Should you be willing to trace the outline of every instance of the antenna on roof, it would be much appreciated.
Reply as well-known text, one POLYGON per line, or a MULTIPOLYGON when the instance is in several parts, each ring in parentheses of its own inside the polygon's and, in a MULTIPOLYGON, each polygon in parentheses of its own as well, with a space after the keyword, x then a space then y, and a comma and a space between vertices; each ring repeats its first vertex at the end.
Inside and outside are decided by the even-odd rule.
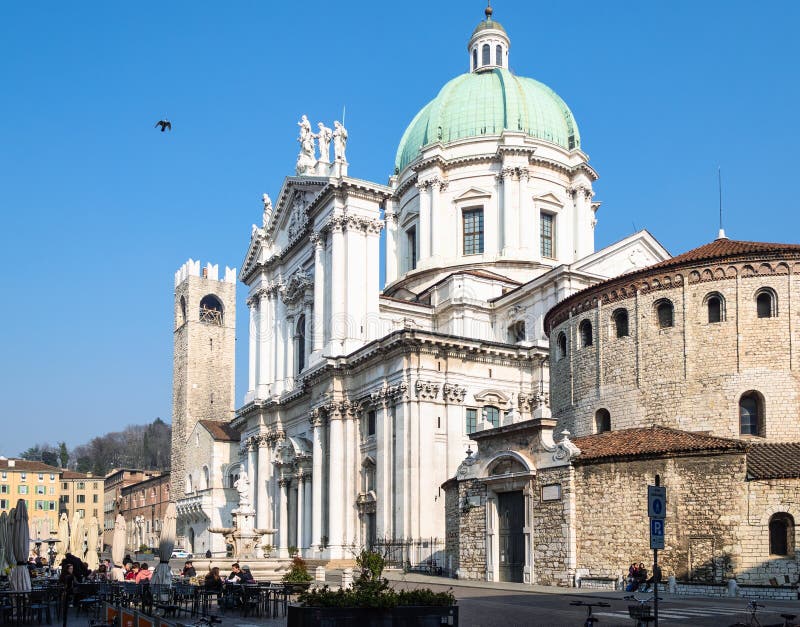
POLYGON ((343 105, 342 121, 342 125, 343 127, 345 123, 346 111, 346 105, 343 105))
POLYGON ((725 232, 723 228, 723 214, 722 193, 721 166, 718 166, 718 179, 719 201, 719 228, 718 235, 717 239, 727 239, 725 232))

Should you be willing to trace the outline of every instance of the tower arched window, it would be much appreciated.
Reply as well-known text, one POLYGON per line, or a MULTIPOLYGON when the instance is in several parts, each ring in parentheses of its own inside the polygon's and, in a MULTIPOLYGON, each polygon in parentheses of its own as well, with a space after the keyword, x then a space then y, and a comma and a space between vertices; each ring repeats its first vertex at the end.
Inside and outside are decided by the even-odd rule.
POLYGON ((486 66, 491 64, 491 46, 487 43, 482 45, 482 57, 481 61, 482 61, 481 65, 486 66))
POLYGON ((776 556, 781 556, 786 557, 794 555, 794 521, 792 516, 785 512, 780 512, 775 514, 770 518, 769 525, 769 554, 776 556))
POLYGON ((492 406, 484 406, 484 417, 486 421, 492 425, 492 427, 496 427, 500 426, 500 411, 498 407, 492 406))
POLYGON ((556 354, 558 361, 566 357, 567 351, 567 340, 566 335, 563 331, 559 333, 557 339, 557 349, 556 354))
POLYGON ((296 361, 297 365, 297 374, 304 370, 306 363, 307 346, 306 329, 306 320, 305 315, 300 315, 296 327, 296 343, 297 357, 296 361))
POLYGON ((179 326, 183 324, 187 321, 187 308, 185 296, 181 296, 179 304, 180 308, 180 313, 179 326))
POLYGON ((200 302, 200 321, 221 326, 223 323, 223 307, 218 298, 213 295, 206 295, 200 302))
POLYGON ((612 316, 614 323, 616 337, 620 338, 629 336, 629 324, 628 313, 626 309, 622 308, 615 310, 612 316))
POLYGON ((190 495, 193 491, 193 483, 191 475, 188 475, 186 479, 186 493, 190 495))
POLYGON ((478 53, 477 48, 474 48, 472 52, 472 69, 474 72, 477 68, 478 64, 478 53))
POLYGON ((203 478, 201 489, 206 489, 210 488, 210 474, 208 466, 204 466, 202 470, 202 480, 203 478))
POLYGON ((740 432, 743 435, 763 436, 765 434, 764 407, 763 397, 757 392, 753 391, 749 391, 742 395, 739 402, 740 432))
POLYGON ((611 420, 610 413, 607 409, 601 408, 596 411, 595 416, 595 433, 601 433, 606 432, 611 430, 611 420))
POLYGON ((773 290, 769 288, 763 288, 756 293, 756 300, 757 318, 768 318, 777 316, 777 297, 773 290))
POLYGON ((496 57, 496 65, 498 66, 502 66, 503 64, 502 55, 503 57, 503 50, 501 45, 497 45, 495 53, 496 57))
POLYGON ((655 307, 657 316, 657 320, 659 328, 669 328, 674 326, 674 306, 669 300, 663 299, 656 302, 655 307))
POLYGON ((581 341, 581 347, 588 347, 593 345, 592 325, 590 321, 585 319, 579 324, 579 329, 581 341))
POLYGON ((721 294, 714 292, 707 295, 705 299, 707 311, 708 323, 716 323, 724 321, 725 317, 725 304, 724 299, 721 294))

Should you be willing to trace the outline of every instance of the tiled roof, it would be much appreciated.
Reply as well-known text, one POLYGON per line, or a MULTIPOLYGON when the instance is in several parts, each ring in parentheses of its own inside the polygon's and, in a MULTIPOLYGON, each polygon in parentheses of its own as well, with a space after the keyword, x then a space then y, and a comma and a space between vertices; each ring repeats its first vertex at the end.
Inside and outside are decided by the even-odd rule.
POLYGON ((208 420, 200 420, 199 423, 206 428, 215 440, 237 442, 240 440, 240 433, 228 423, 208 420))
POLYGON ((800 255, 800 245, 790 244, 743 241, 720 238, 709 243, 648 267, 644 270, 664 268, 724 258, 728 261, 732 258, 747 258, 753 256, 766 256, 771 257, 787 255, 800 255))
POLYGON ((581 455, 576 459, 576 463, 582 463, 620 458, 639 457, 647 457, 676 454, 745 451, 746 444, 738 440, 715 437, 702 433, 683 431, 660 426, 654 426, 647 428, 637 428, 605 432, 600 434, 576 438, 573 442, 581 451, 581 455))
POLYGON ((62 479, 86 479, 90 477, 87 474, 74 471, 64 470, 62 473, 62 479))
POLYGON ((0 459, 0 469, 15 471, 16 470, 22 471, 56 473, 61 473, 62 469, 48 465, 38 461, 33 461, 18 459, 8 460, 10 459, 0 459), (8 465, 10 460, 14 462, 13 466, 8 465))
POLYGON ((792 478, 800 478, 800 443, 761 443, 749 445, 747 456, 747 468, 748 476, 755 479, 792 478))

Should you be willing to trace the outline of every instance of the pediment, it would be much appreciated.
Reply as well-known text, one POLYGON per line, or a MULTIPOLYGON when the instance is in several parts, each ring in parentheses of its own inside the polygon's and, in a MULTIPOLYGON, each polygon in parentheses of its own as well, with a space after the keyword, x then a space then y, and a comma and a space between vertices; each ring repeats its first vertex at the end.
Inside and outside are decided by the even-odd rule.
POLYGON ((552 193, 546 193, 546 194, 539 196, 534 197, 534 201, 538 203, 543 203, 548 204, 555 205, 562 208, 564 204, 562 200, 552 193))
POLYGON ((459 202, 491 197, 493 193, 476 187, 472 187, 453 199, 455 202, 459 202))

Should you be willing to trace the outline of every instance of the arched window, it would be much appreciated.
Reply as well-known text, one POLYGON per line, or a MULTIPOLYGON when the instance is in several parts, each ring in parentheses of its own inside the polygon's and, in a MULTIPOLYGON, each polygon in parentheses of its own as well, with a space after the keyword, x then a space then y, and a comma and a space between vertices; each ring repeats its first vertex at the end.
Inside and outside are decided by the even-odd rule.
POLYGON ((486 421, 492 425, 492 427, 496 427, 500 426, 499 420, 500 416, 499 408, 492 406, 485 406, 484 409, 484 416, 486 421))
POLYGON ((296 358, 297 368, 297 374, 301 373, 305 367, 307 349, 306 332, 306 320, 305 315, 300 315, 296 327, 296 335, 295 333, 296 342, 297 360, 296 358))
POLYGON ((477 48, 475 48, 474 50, 473 48, 472 61, 472 67, 473 71, 477 69, 478 59, 478 55, 477 48))
POLYGON ((758 318, 768 318, 777 316, 777 298, 773 290, 767 288, 763 288, 756 293, 756 306, 758 318))
POLYGON ((628 314, 627 310, 622 308, 614 311, 612 315, 615 327, 616 335, 617 338, 625 337, 629 336, 629 329, 628 314))
POLYGON ((193 491, 193 483, 191 475, 188 475, 186 481, 186 493, 190 495, 193 491))
POLYGON ((515 321, 508 329, 508 337, 510 343, 524 342, 526 339, 526 326, 524 321, 515 321))
POLYGON ((591 323, 588 319, 584 319, 579 325, 579 329, 581 341, 581 347, 587 347, 592 346, 593 340, 592 331, 592 327, 591 323))
POLYGON ((481 65, 486 66, 491 64, 491 49, 489 43, 482 45, 482 61, 481 65))
POLYGON ((715 292, 707 295, 705 299, 709 323, 715 323, 722 322, 725 318, 724 298, 719 294, 715 292))
POLYGON ((793 518, 790 514, 783 512, 775 513, 770 519, 769 524, 769 554, 777 556, 794 556, 794 522, 793 518))
POLYGON ((206 295, 200 302, 200 321, 221 326, 223 322, 223 308, 221 302, 214 295, 206 295))
POLYGON ((669 328, 674 326, 674 309, 673 305, 669 300, 663 299, 655 303, 658 324, 659 328, 669 328))
POLYGON ((204 466, 202 472, 202 476, 203 480, 202 484, 201 489, 206 489, 210 488, 210 474, 208 466, 204 466))
POLYGON ((595 433, 601 433, 606 432, 611 430, 611 419, 609 411, 607 409, 601 408, 596 411, 595 416, 595 433))
POLYGON ((185 296, 181 296, 180 301, 180 313, 179 326, 185 323, 187 319, 187 308, 185 296))
POLYGON ((765 431, 764 426, 764 420, 763 399, 759 393, 754 391, 750 391, 742 395, 739 402, 740 426, 740 433, 743 435, 763 436, 765 431))
POLYGON ((557 340, 557 358, 558 360, 562 359, 566 357, 567 351, 567 340, 566 335, 563 331, 558 334, 557 340))
POLYGON ((502 66, 503 64, 503 50, 501 45, 497 45, 496 48, 496 65, 498 66, 502 66))

